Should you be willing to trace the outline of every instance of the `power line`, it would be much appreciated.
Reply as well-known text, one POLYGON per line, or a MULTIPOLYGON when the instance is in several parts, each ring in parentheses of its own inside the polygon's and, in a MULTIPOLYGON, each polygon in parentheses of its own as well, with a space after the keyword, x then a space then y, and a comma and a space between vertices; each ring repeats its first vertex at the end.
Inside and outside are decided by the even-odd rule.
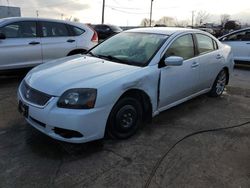
POLYGON ((110 7, 112 6, 106 6, 109 8, 115 11, 116 11, 128 14, 134 14, 141 15, 150 14, 147 12, 143 12, 145 13, 140 12, 142 13, 136 12, 132 12, 128 11, 120 10, 116 8, 110 7))

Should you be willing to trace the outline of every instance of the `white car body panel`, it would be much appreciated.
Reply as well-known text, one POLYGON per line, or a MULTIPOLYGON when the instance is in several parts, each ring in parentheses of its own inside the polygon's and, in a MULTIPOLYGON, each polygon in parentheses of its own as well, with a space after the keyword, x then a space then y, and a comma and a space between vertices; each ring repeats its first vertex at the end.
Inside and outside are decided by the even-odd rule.
POLYGON ((241 61, 248 62, 249 65, 250 59, 250 28, 244 28, 230 33, 223 36, 219 38, 223 44, 225 44, 231 47, 234 57, 235 60, 237 61, 241 61), (247 37, 245 37, 249 39, 241 40, 237 40, 229 41, 231 40, 226 40, 227 38, 228 37, 236 35, 242 33, 242 32, 246 32, 249 33, 247 37))
POLYGON ((1 57, 0 64, 0 70, 3 69, 10 69, 13 67, 25 67, 34 66, 42 63, 42 53, 41 44, 33 46, 28 44, 33 41, 36 42, 41 42, 40 38, 35 38, 37 39, 31 38, 27 38, 25 39, 16 39, 0 40, 0 59, 1 57))
MULTIPOLYGON (((219 48, 212 53, 195 57, 184 62, 182 66, 158 68, 158 64, 164 53, 172 41, 184 33, 203 33, 202 31, 181 29, 173 29, 169 28, 160 30, 152 30, 158 33, 166 33, 171 35, 165 43, 152 59, 148 66, 142 67, 121 64, 93 57, 79 55, 60 59, 36 67, 28 73, 23 82, 25 82, 32 88, 53 96, 47 105, 43 107, 38 107, 27 102, 22 96, 20 87, 18 93, 18 98, 25 104, 29 106, 29 117, 25 119, 33 126, 42 132, 58 140, 75 143, 81 143, 103 138, 104 136, 107 120, 112 109, 121 96, 126 92, 130 90, 141 90, 149 97, 152 108, 152 117, 165 110, 210 90, 216 77, 223 68, 227 68, 230 76, 233 69, 234 64, 232 55, 230 51, 230 47, 220 44, 218 40, 211 36, 215 40, 218 42, 219 48), (74 88, 97 88, 97 97, 94 109, 82 110, 76 110, 60 108, 56 105, 60 96, 67 90, 74 88), (64 138, 58 135, 53 131, 55 126, 61 128, 77 131, 85 135, 81 138, 64 138), (36 123, 32 118, 47 125, 45 128, 36 123), (193 63, 198 63, 196 67, 193 63), (216 57, 219 53, 220 58, 216 57)), ((152 32, 151 29, 136 29, 132 32, 152 32)))
POLYGON ((9 38, 0 40, 0 55, 1 59, 0 64, 0 70, 16 69, 20 68, 37 66, 36 65, 60 58, 68 56, 72 52, 78 50, 82 50, 86 51, 97 45, 97 42, 91 41, 94 31, 84 24, 71 22, 67 21, 50 19, 34 18, 18 17, 20 18, 9 18, 1 19, 0 24, 0 28, 12 23, 30 21, 39 22, 49 22, 65 24, 83 29, 86 31, 79 36, 52 37, 45 37, 23 38, 9 38), (31 42, 38 42, 39 44, 34 45, 30 45, 31 42), (73 40, 75 42, 66 42, 69 40, 73 40))

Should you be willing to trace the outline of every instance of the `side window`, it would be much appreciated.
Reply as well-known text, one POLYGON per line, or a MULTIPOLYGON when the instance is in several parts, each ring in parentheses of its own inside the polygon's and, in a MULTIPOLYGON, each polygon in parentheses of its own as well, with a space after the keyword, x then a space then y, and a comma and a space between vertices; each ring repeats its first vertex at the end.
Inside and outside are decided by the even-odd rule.
POLYGON ((233 34, 230 35, 225 38, 223 38, 223 41, 250 41, 250 30, 245 30, 247 31, 243 31, 233 34))
POLYGON ((83 34, 84 32, 85 34, 85 30, 74 26, 70 26, 70 27, 74 34, 74 36, 79 36, 83 34))
POLYGON ((6 38, 33 38, 37 36, 36 27, 36 22, 28 21, 24 21, 26 22, 18 22, 7 25, 0 29, 0 32, 4 34, 5 34, 6 38))
POLYGON ((193 39, 191 34, 189 34, 180 37, 174 41, 168 49, 165 56, 167 57, 172 56, 178 56, 183 57, 184 61, 185 60, 189 59, 195 56, 194 50, 194 46, 193 39))
POLYGON ((58 37, 69 36, 69 33, 67 28, 65 24, 61 23, 49 22, 41 22, 41 25, 43 37, 58 37))
POLYGON ((248 30, 244 33, 246 34, 242 37, 242 41, 250 41, 250 30, 248 30))
POLYGON ((199 54, 204 54, 210 52, 214 50, 214 44, 213 39, 205 35, 201 34, 196 34, 197 42, 198 46, 198 50, 199 54))

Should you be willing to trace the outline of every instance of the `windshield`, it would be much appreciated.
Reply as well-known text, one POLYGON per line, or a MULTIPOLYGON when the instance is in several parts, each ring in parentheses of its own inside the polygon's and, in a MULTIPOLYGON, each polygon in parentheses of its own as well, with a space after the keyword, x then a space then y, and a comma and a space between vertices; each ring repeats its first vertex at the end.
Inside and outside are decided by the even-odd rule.
POLYGON ((139 33, 125 32, 114 36, 100 44, 89 52, 90 55, 116 62, 128 64, 138 66, 146 66, 166 40, 168 36, 159 34, 143 33, 139 33))

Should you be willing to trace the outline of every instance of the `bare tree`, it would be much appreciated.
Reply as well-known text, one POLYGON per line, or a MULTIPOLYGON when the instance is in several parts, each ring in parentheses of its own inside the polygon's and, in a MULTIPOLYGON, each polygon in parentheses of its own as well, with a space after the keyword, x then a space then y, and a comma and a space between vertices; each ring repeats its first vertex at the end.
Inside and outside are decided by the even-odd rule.
POLYGON ((224 26, 226 22, 228 22, 230 19, 230 15, 228 14, 222 14, 220 17, 221 21, 221 25, 224 26))
MULTIPOLYGON (((146 27, 150 25, 150 19, 146 18, 145 18, 142 20, 140 25, 146 27)), ((154 22, 152 19, 152 26, 154 22)))
POLYGON ((178 27, 187 27, 189 23, 189 20, 179 20, 175 19, 175 26, 178 27))
POLYGON ((208 18, 210 17, 209 13, 208 13, 205 11, 199 11, 196 16, 196 24, 200 25, 199 26, 206 22, 207 22, 208 18))
POLYGON ((80 22, 80 19, 75 17, 73 18, 73 22, 80 22))

